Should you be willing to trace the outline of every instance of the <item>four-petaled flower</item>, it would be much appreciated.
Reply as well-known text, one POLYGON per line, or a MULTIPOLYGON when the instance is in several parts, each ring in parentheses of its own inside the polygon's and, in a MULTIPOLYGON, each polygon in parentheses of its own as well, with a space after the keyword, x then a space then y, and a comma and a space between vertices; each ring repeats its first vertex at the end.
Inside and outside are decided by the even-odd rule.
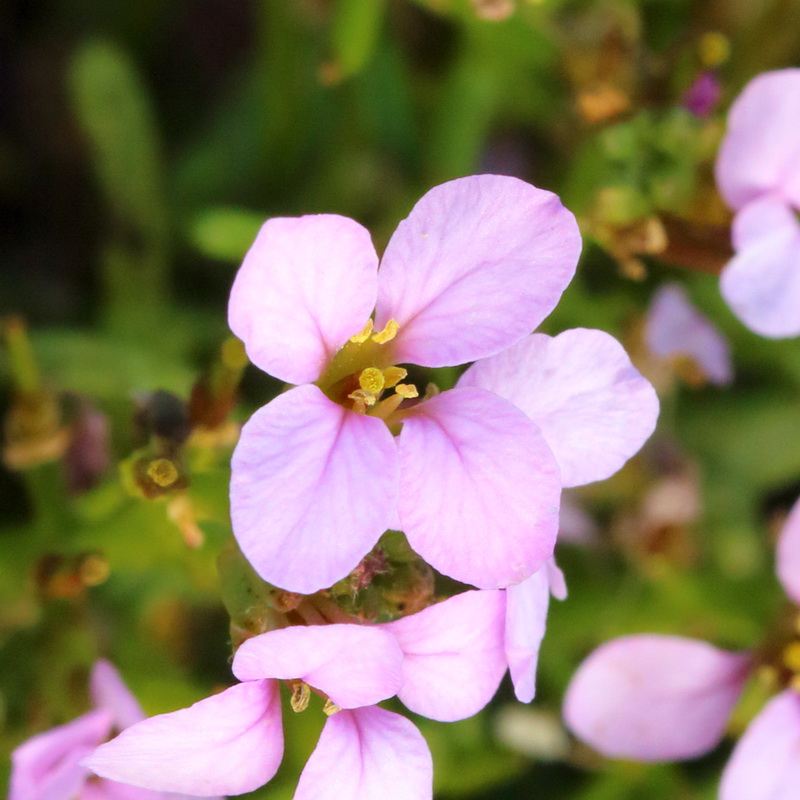
POLYGON ((737 254, 722 271, 721 290, 726 301, 745 325, 763 336, 779 338, 800 336, 800 222, 797 215, 800 205, 800 69, 786 69, 760 75, 751 81, 734 103, 729 114, 727 134, 721 146, 716 166, 717 185, 728 205, 736 211, 733 227, 733 243, 737 254))
POLYGON ((437 720, 454 721, 475 714, 492 698, 504 673, 503 638, 504 591, 468 591, 396 622, 370 626, 347 624, 291 627, 265 633, 245 641, 235 654, 232 670, 241 682, 186 709, 147 719, 96 750, 84 763, 101 776, 156 790, 190 792, 196 795, 245 793, 261 786, 275 775, 284 752, 278 681, 285 681, 292 690, 291 705, 297 712, 306 709, 312 693, 323 695, 328 716, 319 740, 300 777, 294 800, 372 800, 390 789, 395 800, 423 800, 432 796, 432 762, 426 743, 415 726, 404 717, 375 705, 396 694, 412 711, 437 720))
MULTIPOLYGON (((724 652, 703 641, 664 635, 630 635, 600 645, 580 666, 568 688, 564 708, 565 721, 577 736, 608 757, 653 762, 697 758, 715 747, 723 736, 728 720, 757 661, 753 654, 724 652)), ((788 686, 768 702, 736 745, 722 776, 719 800, 788 800, 797 796, 800 767, 800 642, 796 639, 785 646, 781 667, 788 686)), ((800 501, 796 503, 778 540, 776 572, 791 601, 800 605, 800 501)))

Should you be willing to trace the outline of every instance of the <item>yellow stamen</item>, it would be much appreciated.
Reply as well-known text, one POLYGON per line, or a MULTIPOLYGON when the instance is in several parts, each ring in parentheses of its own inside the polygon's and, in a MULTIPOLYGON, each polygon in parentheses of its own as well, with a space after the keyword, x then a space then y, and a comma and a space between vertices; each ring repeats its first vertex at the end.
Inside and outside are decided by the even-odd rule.
POLYGON ((406 399, 417 398, 419 395, 417 388, 412 384, 398 384, 395 388, 395 393, 406 399))
POLYGON ((161 458, 151 461, 147 468, 146 472, 149 478, 160 487, 165 488, 171 485, 178 479, 179 475, 177 468, 170 460, 161 458))
POLYGON ((374 367, 367 367, 359 374, 359 384, 362 390, 376 396, 384 389, 385 383, 384 375, 382 371, 374 367))
POLYGON ((761 665, 756 672, 756 679, 763 685, 772 688, 776 686, 778 681, 778 674, 775 668, 769 665, 761 665))
POLYGON ((323 711, 328 717, 342 710, 336 705, 328 698, 325 703, 323 707, 323 711))
POLYGON ((311 693, 309 685, 302 681, 299 681, 292 686, 292 693, 290 703, 292 710, 298 713, 305 711, 309 704, 311 693))
POLYGON ((397 321, 393 319, 390 319, 382 330, 372 335, 372 340, 378 344, 383 344, 390 341, 395 338, 399 330, 399 325, 397 321))
POLYGON ((712 31, 704 34, 701 38, 699 44, 699 54, 704 67, 709 68, 714 68, 719 66, 727 61, 730 55, 731 46, 729 39, 722 33, 717 31, 712 31))
POLYGON ((387 368, 383 371, 383 375, 385 382, 384 388, 393 388, 408 375, 407 370, 396 366, 392 366, 387 368))
POLYGON ((350 341, 356 344, 364 343, 370 336, 372 332, 373 328, 373 321, 370 317, 361 332, 351 337, 350 341))
POLYGON ((373 406, 376 402, 376 396, 367 390, 362 389, 358 389, 348 395, 348 398, 354 400, 357 404, 361 404, 365 406, 373 406))
POLYGON ((800 673, 800 641, 794 641, 783 650, 782 657, 784 665, 794 673, 800 673))
POLYGON ((800 693, 800 675, 796 675, 790 680, 789 687, 796 692, 800 693))

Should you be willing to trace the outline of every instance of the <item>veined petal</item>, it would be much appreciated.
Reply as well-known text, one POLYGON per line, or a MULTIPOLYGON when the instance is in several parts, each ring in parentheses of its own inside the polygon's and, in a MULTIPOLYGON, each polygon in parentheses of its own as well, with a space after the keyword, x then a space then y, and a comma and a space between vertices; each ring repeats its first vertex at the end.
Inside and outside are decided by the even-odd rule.
POLYGON ((308 594, 332 585, 353 570, 393 520, 398 488, 398 459, 394 439, 382 420, 353 412, 330 401, 315 385, 305 385, 286 392, 255 413, 245 425, 232 459, 231 510, 234 534, 245 556, 264 580, 288 590, 308 594))
POLYGON ((800 69, 787 69, 761 74, 749 82, 729 111, 727 133, 721 145, 716 167, 717 183, 724 198, 732 208, 738 209, 763 193, 778 192, 796 205, 800 205, 800 141, 797 134, 800 129, 800 69))
POLYGON ((488 591, 467 591, 436 604, 420 612, 384 625, 384 629, 395 636, 403 652, 403 684, 398 696, 412 712, 440 721, 454 721, 474 715, 486 705, 495 693, 506 669, 503 647, 505 596, 501 590, 488 591))
POLYGON ((99 709, 87 713, 70 722, 32 737, 14 750, 11 757, 12 767, 9 790, 9 800, 68 800, 76 795, 89 775, 87 769, 80 765, 80 761, 86 756, 112 732, 113 720, 110 711, 99 709))
POLYGON ((436 187, 423 196, 392 236, 381 263, 375 325, 380 328, 392 317, 401 327, 393 346, 397 362, 409 362, 434 367, 459 364, 496 353, 531 331, 552 311, 574 274, 582 242, 574 216, 562 206, 558 197, 510 176, 480 175, 455 180, 436 187))
POLYGON ((128 728, 114 739, 98 748, 83 764, 102 777, 157 791, 177 792, 199 796, 245 793, 261 786, 275 775, 283 754, 283 736, 277 683, 265 680, 238 684, 184 709, 146 719, 128 728))
POLYGON ((776 571, 779 579, 788 596, 796 603, 800 604, 800 500, 798 500, 793 507, 789 516, 781 531, 776 548, 776 571))
POLYGON ((355 221, 338 215, 310 215, 296 218, 274 218, 265 222, 246 256, 233 284, 229 305, 229 323, 232 330, 243 341, 250 361, 281 380, 296 384, 311 382, 319 377, 331 356, 353 335, 362 329, 374 306, 377 292, 377 256, 368 231, 355 221))
POLYGON ((498 355, 479 361, 465 372, 457 385, 481 387, 507 399, 527 414, 541 430, 559 465, 563 487, 570 487, 604 479, 615 473, 643 444, 655 428, 659 407, 657 396, 651 386, 632 365, 622 346, 610 335, 598 330, 574 329, 553 337, 538 333, 527 337, 498 355))
MULTIPOLYGON (((720 288, 724 298, 733 311, 746 326, 763 337, 786 338, 800 335, 800 222, 790 216, 784 218, 785 224, 779 224, 770 232, 757 237, 746 235, 747 245, 724 267, 720 281, 720 288)), ((749 213, 747 208, 742 213, 749 213)))
POLYGON ((720 800, 796 800, 800 784, 800 697, 794 691, 786 690, 772 699, 752 722, 736 746, 723 773, 720 789, 720 800))
POLYGON ((333 624, 320 626, 296 626, 268 632, 245 641, 236 652, 232 669, 239 680, 250 680, 259 678, 300 679, 323 692, 340 708, 350 708, 373 704, 395 695, 401 686, 403 654, 395 638, 385 630, 351 624, 333 624))
POLYGON ((566 590, 563 574, 553 559, 549 559, 544 566, 524 581, 507 589, 507 607, 505 627, 505 652, 516 696, 519 701, 527 703, 534 699, 539 651, 545 633, 550 594, 565 600, 566 590))
POLYGON ((682 356, 688 357, 698 366, 709 381, 717 385, 726 385, 732 381, 733 373, 728 342, 712 322, 692 305, 684 289, 676 284, 662 286, 653 297, 647 317, 644 331, 647 347, 656 356, 667 359, 682 356))
POLYGON ((557 464, 538 428, 516 407, 489 392, 473 388, 454 388, 418 405, 405 419, 399 439, 401 470, 401 492, 398 506, 400 519, 411 546, 437 570, 456 579, 486 589, 500 588, 519 581, 536 571, 553 552, 558 526, 560 481, 557 464))
POLYGON ((117 728, 123 729, 144 719, 146 715, 136 699, 124 683, 117 670, 110 662, 101 659, 95 663, 90 678, 90 692, 95 706, 109 711, 117 728))
POLYGON ((749 668, 749 655, 722 651, 704 642, 678 637, 647 634, 622 637, 601 645, 579 667, 567 690, 564 707, 564 719, 575 735, 608 757, 653 762, 695 758, 712 749, 721 739, 729 716, 741 693, 749 668))
POLYGON ((368 707, 350 711, 344 710, 331 716, 326 722, 318 743, 301 774, 294 800, 374 800, 381 797, 389 797, 393 800, 430 800, 432 796, 432 759, 426 742, 416 727, 408 719, 377 707, 368 707))

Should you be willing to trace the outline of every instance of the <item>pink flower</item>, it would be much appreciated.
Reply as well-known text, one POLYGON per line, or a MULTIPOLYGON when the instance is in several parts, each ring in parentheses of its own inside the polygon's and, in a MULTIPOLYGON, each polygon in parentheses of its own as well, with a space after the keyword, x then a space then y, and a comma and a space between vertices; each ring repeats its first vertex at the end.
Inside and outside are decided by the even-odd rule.
POLYGON ((101 660, 95 664, 91 674, 90 689, 95 709, 70 722, 33 737, 18 747, 12 754, 12 770, 8 800, 179 800, 179 796, 144 790, 110 780, 98 780, 79 762, 115 732, 137 723, 145 716, 137 702, 122 681, 118 673, 109 662, 101 660))
POLYGON ((520 341, 550 313, 574 273, 580 247, 578 225, 556 196, 509 177, 483 175, 456 180, 433 189, 422 198, 392 236, 380 264, 367 231, 355 221, 334 214, 267 220, 236 277, 230 299, 229 322, 255 364, 284 381, 299 384, 260 409, 245 426, 232 461, 231 506, 234 531, 243 552, 264 580, 295 592, 312 593, 347 575, 387 528, 402 528, 413 548, 440 572, 487 590, 523 580, 551 556, 558 526, 559 470, 542 433, 514 404, 489 390, 464 385, 413 404, 417 389, 402 382, 407 372, 396 364, 413 363, 428 367, 452 366, 493 355, 520 341))
MULTIPOLYGON (((599 647, 581 664, 568 689, 564 707, 564 718, 574 734, 608 757, 647 761, 662 761, 695 758, 714 748, 722 738, 730 714, 754 665, 750 654, 724 652, 702 641, 662 635, 636 635, 618 638, 599 647)), ((800 767, 800 675, 796 674, 788 680, 789 686, 770 700, 738 742, 722 775, 720 800, 789 800, 796 797, 800 767)), ((781 534, 777 552, 777 574, 792 601, 800 603, 800 505, 798 500, 781 534)), ((787 658, 782 667, 793 663, 787 658)))
POLYGON ((717 184, 728 205, 736 211, 733 227, 733 242, 737 254, 721 273, 721 291, 728 304, 745 325, 763 336, 782 338, 800 335, 800 225, 797 215, 800 201, 800 68, 764 73, 752 80, 732 106, 728 120, 728 130, 721 147, 716 167, 717 184))
POLYGON ((290 682, 294 710, 304 710, 312 691, 325 696, 328 718, 317 745, 301 774, 295 800, 373 800, 390 790, 393 800, 423 800, 432 796, 431 756, 422 736, 408 719, 374 705, 396 694, 414 712, 440 720, 460 719, 478 712, 492 697, 505 671, 502 649, 503 591, 474 591, 461 594, 399 621, 377 626, 343 624, 283 628, 244 641, 235 655, 232 670, 241 683, 185 709, 144 720, 100 748, 84 762, 98 774, 153 789, 198 794, 238 794, 255 789, 273 778, 282 757, 283 745, 278 680, 290 682))
POLYGON ((711 383, 721 386, 729 384, 733 377, 730 350, 726 339, 713 324, 692 305, 684 289, 676 284, 661 286, 653 297, 646 319, 644 335, 648 349, 658 358, 669 359, 684 357, 690 359, 711 383))

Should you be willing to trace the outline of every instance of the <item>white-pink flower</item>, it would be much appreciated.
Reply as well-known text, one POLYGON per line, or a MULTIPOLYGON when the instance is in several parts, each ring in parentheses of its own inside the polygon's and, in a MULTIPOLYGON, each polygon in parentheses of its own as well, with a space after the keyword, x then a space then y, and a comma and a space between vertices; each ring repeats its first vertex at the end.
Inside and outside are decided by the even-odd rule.
MULTIPOLYGON (((608 757, 654 762, 695 758, 714 748, 723 736, 730 715, 755 664, 750 653, 733 653, 715 648, 708 643, 680 637, 649 634, 620 637, 602 645, 581 664, 568 689, 564 706, 564 720, 577 736, 608 757)), ((794 800, 800 778, 800 676, 795 675, 788 687, 772 698, 752 722, 737 744, 724 771, 720 789, 720 800, 794 800)), ((800 504, 798 500, 781 532, 777 552, 777 574, 789 597, 800 604, 800 504)))
POLYGON ((80 762, 96 748, 115 733, 143 720, 145 715, 113 666, 107 661, 100 660, 93 667, 90 682, 90 691, 95 708, 75 720, 32 737, 14 750, 8 800, 181 800, 190 800, 185 796, 153 791, 104 779, 98 779, 80 762))
POLYGON ((390 790, 393 800, 424 800, 432 795, 432 762, 427 746, 417 728, 406 718, 375 705, 396 694, 413 712, 447 722, 475 714, 491 699, 505 671, 502 633, 503 591, 468 591, 396 622, 374 626, 343 624, 292 627, 269 632, 243 642, 235 656, 232 670, 241 683, 185 709, 147 719, 101 747, 84 762, 99 775, 157 790, 190 792, 197 795, 247 793, 272 779, 284 753, 278 681, 287 681, 292 688, 292 708, 303 711, 312 692, 324 695, 329 715, 317 745, 300 777, 295 800, 373 800, 390 790))
POLYGON ((748 84, 733 105, 728 118, 728 130, 721 147, 716 167, 717 184, 725 200, 736 213, 733 226, 733 242, 736 254, 721 274, 721 291, 726 301, 745 325, 761 335, 776 338, 794 337, 800 335, 800 162, 800 69, 786 69, 759 75, 748 84))
POLYGON ((510 177, 484 175, 456 180, 433 189, 420 200, 392 237, 379 265, 368 231, 352 220, 332 214, 267 220, 236 277, 230 299, 229 320, 255 365, 296 386, 261 409, 245 425, 232 462, 231 507, 234 532, 244 554, 266 581, 306 594, 328 586, 351 571, 387 528, 401 527, 414 549, 439 571, 487 590, 517 582, 533 573, 552 553, 557 529, 560 486, 557 464, 538 427, 511 403, 489 390, 463 386, 413 404, 416 388, 402 383, 406 371, 394 365, 412 363, 430 367, 455 365, 490 356, 520 341, 549 314, 574 274, 581 240, 574 218, 554 195, 510 177))

